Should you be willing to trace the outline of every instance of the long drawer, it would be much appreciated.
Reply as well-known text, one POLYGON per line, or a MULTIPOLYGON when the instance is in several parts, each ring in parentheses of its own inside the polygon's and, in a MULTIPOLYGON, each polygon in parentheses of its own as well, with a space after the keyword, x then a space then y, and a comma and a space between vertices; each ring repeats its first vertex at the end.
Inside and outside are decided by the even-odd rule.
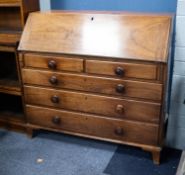
POLYGON ((90 92, 101 93, 111 95, 115 95, 121 97, 134 97, 152 100, 155 100, 160 101, 162 97, 162 84, 158 84, 145 82, 133 81, 116 79, 112 78, 98 77, 93 76, 81 75, 65 73, 59 73, 48 71, 44 71, 28 69, 24 69, 22 70, 23 82, 27 84, 37 85, 41 85, 53 87, 64 88, 69 89, 86 91, 90 92))
POLYGON ((80 93, 68 91, 43 88, 32 87, 30 86, 25 86, 24 89, 25 100, 27 104, 31 104, 48 106, 70 110, 79 111, 96 114, 103 115, 111 117, 116 117, 126 119, 142 121, 157 123, 159 122, 160 111, 161 105, 158 103, 153 103, 138 101, 122 99, 91 94, 85 93, 80 93))
POLYGON ((140 122, 132 122, 121 120, 110 119, 93 115, 78 113, 60 110, 52 110, 52 109, 33 106, 27 105, 26 107, 26 111, 29 123, 36 125, 50 128, 59 129, 62 131, 70 131, 75 133, 79 133, 105 138, 130 142, 134 142, 146 144, 157 145, 158 129, 158 125, 142 123, 140 122))
POLYGON ((24 57, 24 63, 26 67, 43 68, 54 70, 68 71, 77 72, 83 72, 83 59, 79 58, 75 58, 58 56, 49 56, 33 54, 25 54, 24 57))
POLYGON ((117 62, 109 61, 90 60, 86 60, 86 72, 89 73, 105 75, 109 75, 117 77, 136 78, 142 79, 153 80, 157 80, 158 76, 158 72, 159 68, 158 65, 154 64, 148 64, 140 63, 142 64, 136 63, 117 62))

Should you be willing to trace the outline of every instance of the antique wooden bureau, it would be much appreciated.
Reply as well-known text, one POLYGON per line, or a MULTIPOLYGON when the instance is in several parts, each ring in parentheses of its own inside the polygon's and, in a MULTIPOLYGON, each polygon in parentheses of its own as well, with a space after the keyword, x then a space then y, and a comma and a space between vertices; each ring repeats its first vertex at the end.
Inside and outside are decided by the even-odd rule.
POLYGON ((84 137, 141 147, 145 150, 152 152, 154 162, 159 164, 160 152, 163 142, 163 133, 165 121, 164 112, 164 108, 168 58, 170 52, 171 28, 172 18, 169 16, 160 16, 123 13, 69 12, 60 12, 33 13, 29 16, 19 47, 19 59, 21 67, 23 87, 24 89, 25 111, 27 119, 28 133, 32 134, 32 130, 44 129, 66 133, 84 137))

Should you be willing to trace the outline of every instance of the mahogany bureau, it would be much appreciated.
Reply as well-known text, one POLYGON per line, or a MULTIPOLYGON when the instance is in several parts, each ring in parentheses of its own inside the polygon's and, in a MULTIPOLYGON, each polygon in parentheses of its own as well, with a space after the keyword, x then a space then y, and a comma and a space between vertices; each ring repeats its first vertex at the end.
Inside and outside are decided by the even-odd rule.
POLYGON ((31 135, 33 130, 42 129, 51 130, 84 137, 141 147, 143 149, 152 152, 154 163, 159 164, 160 156, 160 151, 163 145, 165 117, 164 112, 165 101, 166 81, 171 38, 171 29, 172 17, 167 15, 161 16, 123 13, 87 12, 47 12, 33 13, 29 16, 19 47, 19 59, 21 67, 24 95, 28 131, 31 135))

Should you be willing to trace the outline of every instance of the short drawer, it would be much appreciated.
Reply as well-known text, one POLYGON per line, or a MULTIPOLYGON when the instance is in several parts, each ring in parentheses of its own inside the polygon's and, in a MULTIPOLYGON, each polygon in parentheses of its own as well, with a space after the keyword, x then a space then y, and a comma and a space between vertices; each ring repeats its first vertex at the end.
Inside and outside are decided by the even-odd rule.
POLYGON ((153 103, 138 101, 122 99, 104 96, 96 95, 85 93, 80 93, 68 91, 51 89, 33 87, 25 86, 24 89, 25 100, 27 104, 43 105, 45 106, 71 110, 84 112, 108 116, 114 118, 120 118, 125 119, 142 121, 155 123, 159 122, 160 111, 161 105, 158 103, 153 103))
POLYGON ((115 62, 108 61, 90 60, 86 60, 86 72, 89 73, 98 74, 115 76, 121 78, 121 77, 124 78, 124 77, 129 78, 135 78, 153 80, 157 80, 158 70, 158 66, 155 64, 139 64, 133 63, 115 62))
POLYGON ((79 90, 98 93, 106 94, 111 95, 115 95, 119 97, 134 97, 153 100, 157 100, 160 101, 162 97, 162 84, 159 84, 144 82, 135 81, 123 80, 112 78, 99 77, 95 76, 80 75, 65 73, 59 73, 48 71, 43 71, 27 69, 23 69, 22 71, 23 81, 25 84, 40 85, 48 86, 53 87, 63 88, 75 90, 79 90))
POLYGON ((32 54, 25 54, 24 57, 24 63, 26 67, 43 68, 49 69, 52 70, 71 71, 74 72, 83 72, 83 59, 78 58, 74 58, 58 56, 48 56, 32 54))
POLYGON ((74 132, 75 134, 79 133, 107 139, 111 139, 121 141, 131 142, 135 142, 145 144, 157 145, 158 131, 158 125, 142 123, 140 122, 133 122, 121 120, 110 119, 93 115, 79 113, 60 110, 56 110, 27 105, 26 110, 28 122, 32 124, 44 127, 59 129, 62 131, 67 131, 74 132))

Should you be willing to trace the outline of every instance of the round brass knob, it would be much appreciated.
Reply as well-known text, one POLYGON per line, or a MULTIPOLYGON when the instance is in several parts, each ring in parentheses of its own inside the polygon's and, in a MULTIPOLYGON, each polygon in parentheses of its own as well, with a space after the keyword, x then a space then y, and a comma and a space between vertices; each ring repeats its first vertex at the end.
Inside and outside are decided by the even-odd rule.
POLYGON ((115 134, 120 136, 124 134, 124 132, 122 128, 121 127, 117 127, 115 130, 115 134))
POLYGON ((124 69, 121 67, 117 67, 115 70, 115 74, 119 76, 123 76, 124 74, 124 69))
POLYGON ((56 85, 58 82, 58 80, 56 76, 52 76, 49 80, 50 83, 54 85, 56 85))
POLYGON ((58 96, 55 95, 51 97, 51 101, 54 103, 59 103, 60 100, 58 96))
POLYGON ((52 121, 54 124, 58 124, 57 125, 61 123, 61 121, 60 117, 56 116, 55 115, 52 119, 52 121))
POLYGON ((117 105, 116 107, 116 111, 121 114, 124 112, 124 108, 123 105, 117 105))
POLYGON ((56 61, 52 60, 51 59, 48 63, 48 67, 51 69, 56 69, 57 66, 56 61))
POLYGON ((118 84, 116 87, 116 92, 121 93, 123 93, 125 90, 125 86, 122 84, 118 84))

